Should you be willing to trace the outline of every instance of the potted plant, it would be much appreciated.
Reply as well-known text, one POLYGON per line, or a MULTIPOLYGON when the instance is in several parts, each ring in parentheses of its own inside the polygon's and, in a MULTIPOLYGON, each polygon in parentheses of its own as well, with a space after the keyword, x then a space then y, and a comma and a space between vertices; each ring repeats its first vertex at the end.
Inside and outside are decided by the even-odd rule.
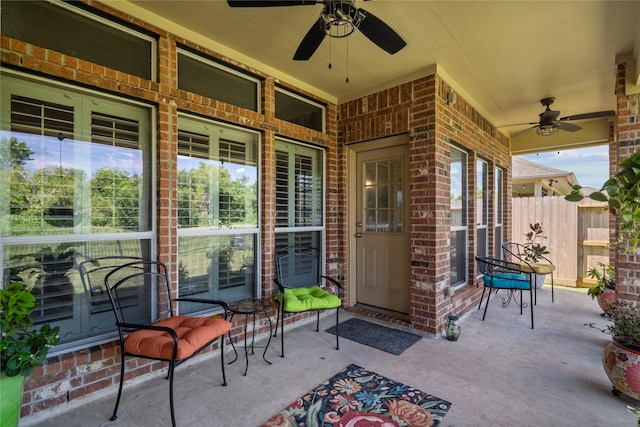
POLYGON ((526 241, 524 245, 527 249, 525 256, 525 261, 536 263, 543 259, 543 255, 549 254, 547 247, 542 244, 540 240, 548 238, 542 234, 544 233, 541 223, 529 224, 529 226, 531 231, 525 234, 526 241))
POLYGON ((32 329, 33 321, 30 315, 36 307, 36 300, 29 287, 22 282, 12 282, 4 289, 0 289, 0 308, 1 312, 0 323, 2 334, 0 338, 0 389, 2 389, 2 399, 0 403, 0 417, 3 426, 17 426, 20 415, 24 380, 46 357, 50 348, 59 342, 59 326, 53 328, 48 324, 44 324, 38 329, 32 329))
POLYGON ((618 299, 609 305, 608 317, 611 322, 606 331, 611 334, 613 339, 605 348, 603 354, 603 362, 604 370, 611 382, 614 394, 618 395, 622 393, 637 400, 640 400, 640 309, 637 305, 624 300, 618 299))
POLYGON ((596 284, 589 288, 587 292, 592 299, 596 299, 599 305, 606 315, 609 309, 609 305, 614 302, 616 298, 615 287, 615 282, 613 279, 614 271, 611 265, 602 263, 598 263, 599 268, 593 267, 588 270, 587 275, 590 278, 596 280, 596 284))
MULTIPOLYGON (((540 223, 536 222, 535 224, 529 224, 530 230, 529 232, 524 234, 526 241, 524 244, 525 250, 523 254, 526 262, 534 264, 538 264, 542 261, 547 261, 544 255, 549 254, 546 246, 541 243, 542 240, 548 238, 543 235, 544 232, 540 223)), ((537 288, 542 288, 546 274, 538 274, 534 273, 535 279, 535 284, 537 288)))

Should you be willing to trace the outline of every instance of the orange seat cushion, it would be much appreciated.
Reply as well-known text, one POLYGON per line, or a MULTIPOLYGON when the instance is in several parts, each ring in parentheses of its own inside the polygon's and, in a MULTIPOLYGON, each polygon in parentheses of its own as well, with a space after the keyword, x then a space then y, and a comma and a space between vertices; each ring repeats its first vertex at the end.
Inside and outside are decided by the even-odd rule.
MULTIPOLYGON (((180 360, 189 357, 198 349, 214 339, 227 333, 233 324, 225 320, 218 318, 179 316, 174 316, 153 324, 157 326, 169 327, 174 330, 178 338, 178 348, 176 360, 180 360)), ((131 354, 153 358, 170 360, 172 358, 174 341, 168 333, 159 331, 147 330, 139 330, 129 334, 125 341, 125 351, 131 354)))

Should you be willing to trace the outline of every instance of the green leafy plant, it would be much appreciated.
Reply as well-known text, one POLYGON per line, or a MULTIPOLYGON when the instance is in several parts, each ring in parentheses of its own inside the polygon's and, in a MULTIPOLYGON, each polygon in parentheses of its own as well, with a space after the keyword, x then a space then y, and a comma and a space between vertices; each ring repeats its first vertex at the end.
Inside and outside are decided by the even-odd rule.
POLYGON ((48 324, 44 324, 38 329, 32 329, 33 323, 31 314, 37 305, 36 299, 28 287, 21 282, 11 282, 6 288, 0 290, 0 304, 1 314, 0 323, 2 334, 0 341, 0 371, 7 376, 21 375, 26 378, 46 357, 50 348, 59 342, 59 326, 53 328, 48 324))
POLYGON ((540 260, 543 255, 550 254, 546 246, 540 242, 547 237, 543 235, 544 232, 540 223, 529 224, 530 230, 528 233, 524 233, 527 240, 524 244, 526 248, 525 254, 525 261, 536 263, 540 260))
POLYGON ((581 185, 574 185, 571 193, 565 197, 566 200, 576 202, 588 197, 595 201, 607 202, 609 208, 620 221, 619 226, 620 233, 617 244, 623 243, 624 239, 628 239, 628 252, 636 253, 640 237, 640 228, 636 225, 640 224, 640 151, 637 151, 619 164, 619 172, 612 178, 606 181, 599 191, 592 192, 587 197, 583 194, 581 185))
POLYGON ((640 348, 640 309, 637 305, 625 300, 618 299, 609 305, 610 309, 608 316, 611 322, 607 329, 615 341, 622 345, 636 348, 640 348))
POLYGON ((588 289, 587 293, 594 299, 598 296, 604 293, 606 289, 615 290, 615 281, 613 280, 614 274, 614 269, 610 264, 598 263, 598 268, 594 267, 590 268, 587 273, 588 277, 596 280, 596 284, 588 289))

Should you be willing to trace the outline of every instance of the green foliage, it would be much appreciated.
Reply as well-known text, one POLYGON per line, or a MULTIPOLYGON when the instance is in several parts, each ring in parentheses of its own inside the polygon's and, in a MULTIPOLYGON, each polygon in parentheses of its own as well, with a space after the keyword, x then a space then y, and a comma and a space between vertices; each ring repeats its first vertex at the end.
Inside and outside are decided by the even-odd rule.
POLYGON ((523 244, 527 249, 525 253, 525 260, 531 262, 535 263, 539 261, 543 255, 550 254, 546 246, 542 244, 539 240, 548 238, 542 234, 544 233, 541 223, 529 224, 529 226, 531 231, 525 234, 527 241, 523 244))
POLYGON ((14 136, 8 140, 4 136, 0 141, 0 168, 7 169, 11 167, 22 167, 29 160, 33 160, 31 157, 34 153, 25 142, 19 142, 14 136))
POLYGON ((605 292, 605 289, 615 289, 615 283, 613 279, 614 273, 613 267, 610 264, 598 263, 599 268, 593 267, 587 271, 587 275, 588 277, 596 280, 596 284, 588 289, 588 294, 594 299, 605 292))
POLYGON ((612 323, 608 327, 608 331, 612 336, 615 341, 623 345, 640 347, 640 308, 636 305, 624 300, 617 300, 610 305, 608 316, 612 323))
MULTIPOLYGON (((640 237, 640 229, 638 225, 640 221, 640 151, 636 151, 633 155, 619 164, 619 171, 615 177, 606 181, 599 191, 591 193, 588 197, 596 201, 606 202, 609 207, 620 221, 619 229, 621 233, 617 244, 621 244, 627 238, 629 246, 628 251, 636 253, 640 237)), ((565 199, 569 201, 578 202, 586 197, 582 192, 582 186, 576 185, 565 199)))
POLYGON ((59 342, 59 327, 51 328, 49 324, 45 324, 38 329, 32 329, 33 321, 30 315, 36 307, 36 299, 27 287, 21 282, 12 282, 6 288, 0 290, 0 305, 2 316, 0 320, 2 335, 0 339, 0 371, 9 376, 21 375, 26 378, 46 357, 50 348, 59 342))

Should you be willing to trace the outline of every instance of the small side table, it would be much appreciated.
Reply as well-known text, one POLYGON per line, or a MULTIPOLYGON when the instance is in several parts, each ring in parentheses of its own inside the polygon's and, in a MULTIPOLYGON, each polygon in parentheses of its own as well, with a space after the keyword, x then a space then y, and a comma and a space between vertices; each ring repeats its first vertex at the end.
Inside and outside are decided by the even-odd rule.
MULTIPOLYGON (((246 376, 248 369, 248 363, 249 349, 251 349, 251 354, 254 354, 254 348, 256 317, 261 313, 266 317, 269 323, 269 336, 267 344, 264 347, 263 360, 271 366, 271 362, 266 359, 266 354, 271 338, 273 331, 273 326, 267 311, 271 308, 271 303, 259 300, 247 300, 230 304, 231 315, 230 320, 232 321, 235 315, 244 315, 244 337, 245 363, 245 367, 244 376, 246 376), (249 317, 251 317, 253 326, 252 333, 251 342, 248 346, 247 340, 248 330, 248 323, 249 317)), ((229 338, 236 357, 229 364, 234 363, 238 358, 238 354, 235 346, 231 338, 231 331, 229 331, 229 338)))

